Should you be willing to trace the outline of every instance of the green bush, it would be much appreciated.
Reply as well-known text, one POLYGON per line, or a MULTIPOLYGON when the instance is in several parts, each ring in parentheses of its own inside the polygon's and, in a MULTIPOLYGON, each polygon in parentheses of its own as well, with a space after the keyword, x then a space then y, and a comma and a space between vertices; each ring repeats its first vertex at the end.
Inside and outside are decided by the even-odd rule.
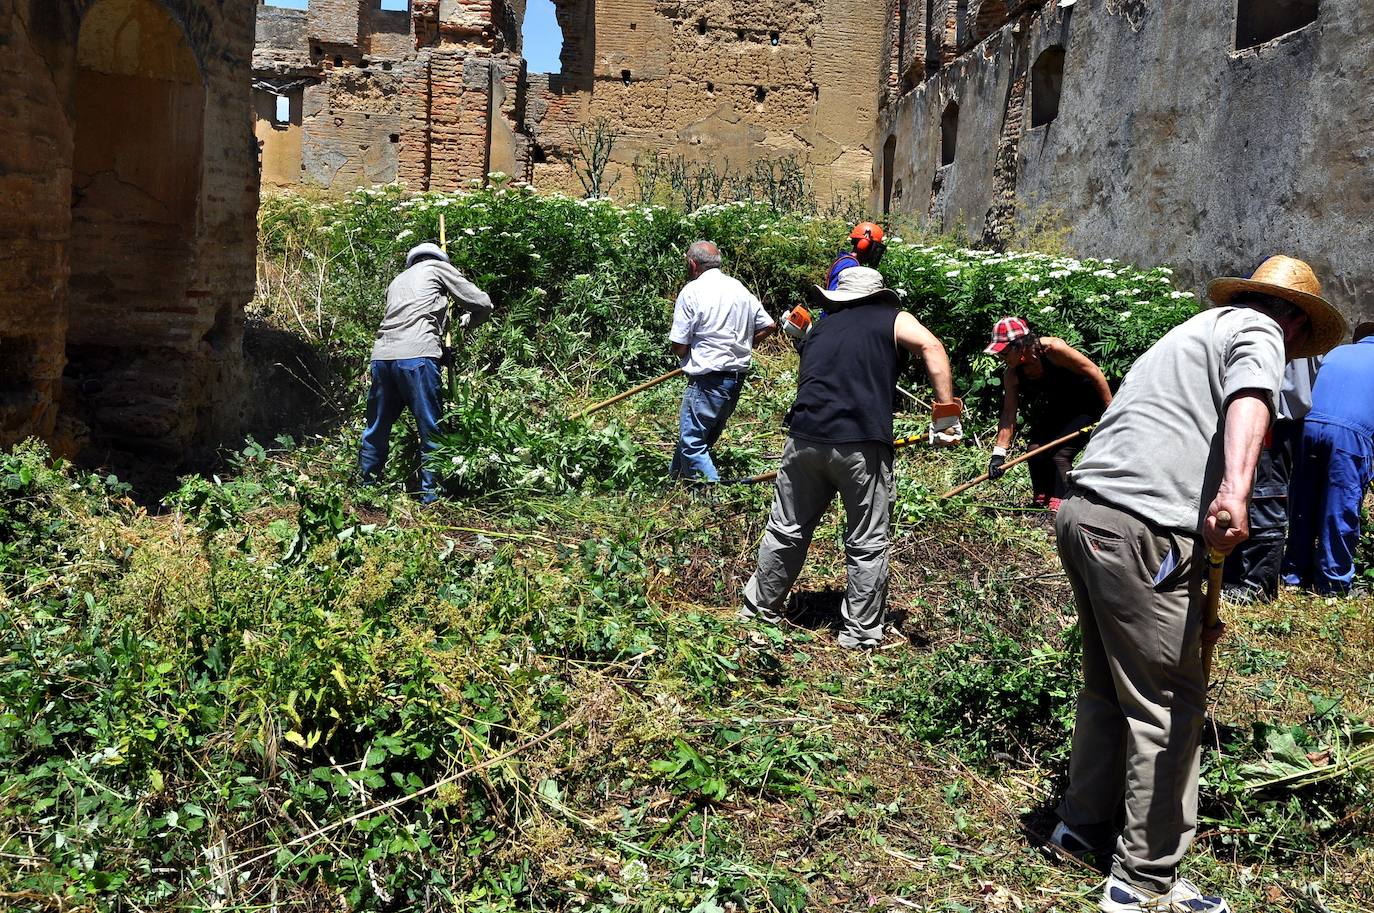
MULTIPOLYGON (((848 231, 843 222, 780 212, 762 201, 718 204, 687 213, 660 206, 621 206, 605 200, 575 200, 500 185, 469 193, 408 194, 396 187, 362 190, 334 203, 287 195, 265 199, 261 219, 266 275, 290 273, 293 264, 312 264, 297 283, 258 304, 285 325, 326 325, 332 329, 324 342, 338 371, 357 378, 384 306, 386 288, 414 243, 438 238, 443 215, 450 253, 457 267, 493 295, 495 318, 461 342, 461 394, 452 407, 442 453, 434 464, 457 492, 518 486, 556 490, 600 477, 602 484, 629 484, 658 475, 658 468, 618 429, 594 436, 579 432, 563 420, 570 396, 613 392, 674 367, 666 339, 674 299, 685 279, 682 255, 691 241, 707 237, 721 246, 726 269, 753 290, 775 316, 803 300, 808 285, 820 280, 848 231), (304 313, 321 307, 331 316, 323 322, 304 313), (563 446, 546 447, 540 442, 557 437, 563 446)), ((881 268, 889 285, 906 294, 907 306, 943 340, 950 355, 957 391, 975 406, 995 408, 1001 362, 981 353, 995 320, 1010 313, 1026 317, 1041 333, 1060 335, 1092 356, 1114 382, 1153 341, 1197 309, 1191 293, 1173 289, 1167 268, 1144 271, 1114 263, 1026 253, 997 254, 945 245, 915 245, 895 239, 881 268)))

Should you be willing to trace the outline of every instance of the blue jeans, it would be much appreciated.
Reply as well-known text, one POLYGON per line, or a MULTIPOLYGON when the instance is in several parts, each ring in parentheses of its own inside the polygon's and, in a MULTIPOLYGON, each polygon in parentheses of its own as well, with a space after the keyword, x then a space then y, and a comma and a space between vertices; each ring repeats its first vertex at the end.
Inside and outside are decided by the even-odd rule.
POLYGON ((1298 449, 1289 499, 1290 519, 1289 537, 1282 567, 1284 582, 1291 586, 1309 586, 1319 593, 1344 593, 1350 589, 1354 575, 1354 554, 1360 538, 1361 505, 1372 473, 1370 433, 1318 420, 1307 420, 1298 449))
POLYGON ((366 426, 363 434, 360 456, 361 477, 365 485, 380 482, 388 458, 392 426, 405 408, 409 408, 416 421, 421 442, 422 460, 420 475, 422 502, 431 503, 438 499, 438 481, 427 465, 427 457, 436 447, 434 440, 441 413, 441 382, 438 358, 415 358, 396 360, 372 360, 371 365, 371 383, 367 399, 366 426))
POLYGON ((733 373, 714 373, 691 377, 684 393, 679 418, 679 439, 670 467, 670 478, 703 479, 708 482, 719 482, 719 475, 708 451, 718 439, 735 408, 743 386, 743 372, 733 373))

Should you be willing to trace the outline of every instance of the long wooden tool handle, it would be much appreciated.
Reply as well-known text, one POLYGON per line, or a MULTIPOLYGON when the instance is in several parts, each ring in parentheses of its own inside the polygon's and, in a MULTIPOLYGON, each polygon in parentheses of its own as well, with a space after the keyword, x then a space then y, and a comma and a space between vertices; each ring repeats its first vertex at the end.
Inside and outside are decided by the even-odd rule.
MULTIPOLYGON (((1225 556, 1214 549, 1208 549, 1208 576, 1205 619, 1202 650, 1204 673, 1204 682, 1209 682, 1216 640, 1220 633, 1217 629, 1221 626, 1220 615, 1220 605, 1225 556)), ((1216 524, 1221 530, 1229 529, 1233 519, 1228 511, 1222 510, 1217 513, 1216 524)))
MULTIPOLYGON (((1059 447, 1070 442, 1081 435, 1089 433, 1097 426, 1093 424, 1085 427, 1041 446, 1004 463, 1002 467, 1004 471, 1014 467, 1039 455, 1059 447)), ((986 472, 977 477, 944 493, 941 497, 946 499, 962 493, 986 481, 990 478, 986 472)))
MULTIPOLYGON (((759 484, 775 480, 779 473, 776 469, 766 473, 733 481, 728 484, 759 484)), ((893 444, 894 449, 901 449, 924 440, 924 435, 919 434, 895 440, 893 444)))
POLYGON ((679 368, 637 386, 616 396, 587 408, 572 416, 570 420, 577 420, 585 417, 668 380, 683 374, 683 370, 679 368))

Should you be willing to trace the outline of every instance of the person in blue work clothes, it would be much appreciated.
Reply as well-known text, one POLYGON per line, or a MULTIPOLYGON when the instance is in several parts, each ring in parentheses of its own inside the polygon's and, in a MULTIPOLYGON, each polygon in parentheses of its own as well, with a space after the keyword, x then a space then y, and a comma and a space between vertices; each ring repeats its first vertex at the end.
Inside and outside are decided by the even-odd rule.
POLYGON ((1338 347, 1324 359, 1312 391, 1312 405, 1305 422, 1290 492, 1290 527, 1283 567, 1283 581, 1290 586, 1309 588, 1320 594, 1344 594, 1350 590, 1354 574, 1354 554, 1360 538, 1362 501, 1374 474, 1374 367, 1374 322, 1365 322, 1355 329, 1353 344, 1338 347))
POLYGON ((757 298, 738 281, 721 272, 721 256, 716 244, 701 240, 690 246, 685 259, 689 280, 676 299, 670 337, 671 347, 688 379, 679 414, 679 438, 670 466, 670 478, 719 482, 719 475, 709 452, 720 436, 736 406, 751 361, 753 347, 777 330, 777 324, 766 312, 757 298))
POLYGON ((849 268, 860 267, 878 268, 885 250, 884 233, 882 227, 872 222, 864 222, 856 225, 850 232, 851 251, 842 252, 828 270, 824 287, 828 291, 835 291, 838 287, 840 274, 849 268))
POLYGON ((441 415, 441 362, 451 357, 442 344, 449 320, 448 296, 453 296, 462 310, 460 324, 475 327, 489 318, 493 307, 489 296, 461 275, 440 246, 426 242, 409 251, 405 270, 392 281, 387 292, 385 314, 378 330, 371 355, 370 384, 360 456, 361 477, 364 485, 380 482, 388 459, 392 426, 407 407, 414 416, 421 441, 422 463, 420 471, 421 502, 432 503, 438 499, 438 483, 434 472, 422 461, 436 446, 433 441, 441 415))

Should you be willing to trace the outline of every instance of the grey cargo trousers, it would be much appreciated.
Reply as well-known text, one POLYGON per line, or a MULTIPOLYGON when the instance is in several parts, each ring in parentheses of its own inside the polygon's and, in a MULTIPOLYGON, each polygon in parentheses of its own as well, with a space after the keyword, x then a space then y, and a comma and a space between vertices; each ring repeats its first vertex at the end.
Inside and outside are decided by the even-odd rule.
POLYGON ((1068 788, 1058 812, 1059 818, 1090 842, 1102 846, 1116 834, 1116 823, 1124 810, 1124 824, 1116 840, 1112 871, 1118 878, 1154 893, 1165 893, 1174 885, 1178 866, 1196 832, 1201 730, 1205 714, 1206 692, 1201 656, 1203 548, 1200 538, 1157 527, 1080 491, 1073 491, 1056 516, 1057 546, 1076 599, 1082 633, 1084 686, 1077 703, 1068 788))
POLYGON ((778 622, 788 594, 802 568, 814 531, 838 491, 846 513, 847 592, 841 610, 843 625, 838 641, 845 647, 873 646, 882 640, 889 569, 889 529, 893 499, 892 446, 875 443, 821 444, 787 438, 769 519, 760 547, 757 570, 745 586, 743 617, 778 622))

